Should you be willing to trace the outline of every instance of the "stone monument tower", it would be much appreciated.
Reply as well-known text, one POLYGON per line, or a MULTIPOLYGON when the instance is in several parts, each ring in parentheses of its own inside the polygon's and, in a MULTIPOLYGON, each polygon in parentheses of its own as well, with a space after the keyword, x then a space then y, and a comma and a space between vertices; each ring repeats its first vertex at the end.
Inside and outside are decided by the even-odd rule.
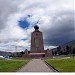
POLYGON ((31 53, 43 53, 44 51, 44 50, 43 37, 42 32, 39 31, 39 26, 35 25, 37 26, 34 26, 35 31, 31 33, 31 53))
POLYGON ((27 50, 24 55, 21 57, 28 58, 37 58, 50 57, 51 55, 49 51, 50 50, 44 50, 43 36, 42 32, 39 31, 39 26, 35 25, 37 26, 34 26, 34 30, 35 28, 34 32, 31 33, 31 50, 29 54, 27 50))

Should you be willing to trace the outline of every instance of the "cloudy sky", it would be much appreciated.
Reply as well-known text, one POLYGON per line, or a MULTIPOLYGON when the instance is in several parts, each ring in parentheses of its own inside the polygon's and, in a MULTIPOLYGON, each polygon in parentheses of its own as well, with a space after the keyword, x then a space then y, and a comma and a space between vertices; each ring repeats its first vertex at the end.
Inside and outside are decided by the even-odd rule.
POLYGON ((15 47, 18 46, 18 49, 16 50, 20 51, 23 50, 27 48, 28 49, 30 49, 31 32, 35 31, 34 30, 34 25, 39 25, 40 29, 40 31, 44 32, 43 33, 43 36, 45 48, 54 48, 59 45, 61 45, 68 42, 72 40, 74 40, 74 31, 75 33, 74 26, 75 26, 74 23, 74 13, 75 15, 74 9, 75 11, 74 4, 74 0, 0 0, 0 50, 9 51, 15 51, 15 47))

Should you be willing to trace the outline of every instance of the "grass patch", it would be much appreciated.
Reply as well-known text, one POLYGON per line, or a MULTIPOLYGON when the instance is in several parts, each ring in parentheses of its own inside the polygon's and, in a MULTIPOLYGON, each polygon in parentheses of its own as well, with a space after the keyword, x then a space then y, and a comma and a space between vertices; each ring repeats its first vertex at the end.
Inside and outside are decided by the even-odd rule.
POLYGON ((10 60, 0 59, 0 72, 14 72, 21 67, 29 62, 29 60, 22 60, 24 61, 20 60, 10 60))
POLYGON ((75 72, 75 58, 73 57, 69 58, 65 59, 67 58, 63 59, 64 58, 58 58, 56 59, 57 58, 53 59, 44 59, 48 64, 52 66, 57 70, 60 72, 75 72))

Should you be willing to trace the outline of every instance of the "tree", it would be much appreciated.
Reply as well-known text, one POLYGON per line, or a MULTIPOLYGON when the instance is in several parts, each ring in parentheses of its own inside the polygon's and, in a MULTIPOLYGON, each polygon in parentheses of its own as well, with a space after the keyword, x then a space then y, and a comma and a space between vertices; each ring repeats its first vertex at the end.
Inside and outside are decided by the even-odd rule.
POLYGON ((66 49, 63 50, 63 55, 66 55, 66 49))
POLYGON ((61 46, 58 46, 57 48, 57 52, 60 56, 61 54, 61 46))
POLYGON ((21 57, 22 57, 22 55, 26 53, 22 52, 24 51, 20 52, 21 53, 17 56, 21 57))
POLYGON ((66 45, 66 54, 69 54, 69 49, 70 49, 68 45, 66 45))
POLYGON ((54 51, 52 49, 52 54, 54 57, 54 51))
POLYGON ((75 47, 73 47, 73 54, 75 54, 75 47))

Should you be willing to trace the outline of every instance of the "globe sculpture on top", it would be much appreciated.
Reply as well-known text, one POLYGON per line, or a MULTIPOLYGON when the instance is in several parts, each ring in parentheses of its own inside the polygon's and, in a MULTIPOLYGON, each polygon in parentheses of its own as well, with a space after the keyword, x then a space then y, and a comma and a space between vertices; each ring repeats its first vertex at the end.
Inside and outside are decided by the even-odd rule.
POLYGON ((36 25, 35 24, 34 29, 39 29, 39 27, 40 26, 36 25))
POLYGON ((37 25, 34 26, 35 31, 39 30, 39 26, 37 25))

